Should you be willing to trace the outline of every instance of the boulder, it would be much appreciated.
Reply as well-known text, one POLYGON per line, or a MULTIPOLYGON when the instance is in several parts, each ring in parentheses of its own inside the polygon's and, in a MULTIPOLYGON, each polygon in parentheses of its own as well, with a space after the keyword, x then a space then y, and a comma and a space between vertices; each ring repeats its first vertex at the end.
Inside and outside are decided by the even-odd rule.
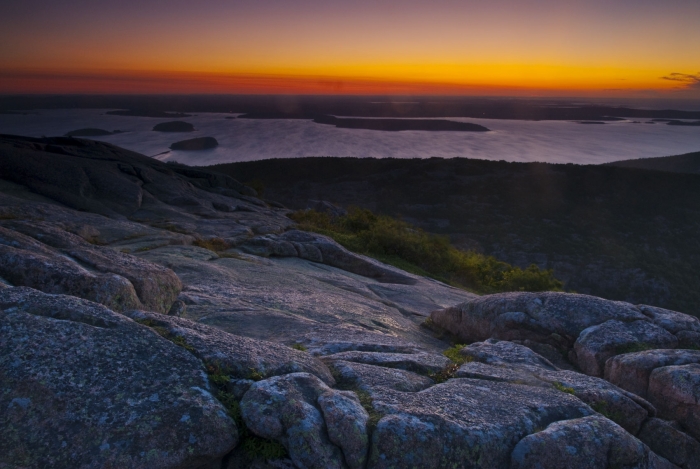
POLYGON ((669 366, 654 369, 650 375, 648 392, 649 400, 657 407, 660 417, 678 421, 690 435, 696 439, 700 439, 700 363, 683 365, 669 366))
POLYGON ((118 311, 140 307, 141 303, 133 286, 125 277, 111 273, 92 273, 71 259, 24 235, 0 226, 0 276, 13 285, 31 287, 47 293, 68 294, 100 303, 118 311))
POLYGON ((616 320, 610 320, 598 325, 583 330, 574 345, 575 361, 584 373, 594 376, 603 376, 606 362, 611 357, 624 353, 648 349, 671 349, 677 347, 678 339, 666 330, 646 320, 641 320, 629 322, 623 322, 616 320))
POLYGON ((663 420, 656 418, 651 418, 644 425, 638 436, 639 439, 650 447, 654 452, 670 461, 683 469, 700 469, 700 442, 683 432, 677 423, 663 420))
POLYGON ((685 331, 690 331, 700 333, 700 320, 696 317, 686 314, 661 308, 644 305, 638 307, 643 314, 649 318, 657 325, 665 329, 672 334, 676 334, 685 331))
POLYGON ((215 464, 237 444, 237 428, 221 404, 212 396, 202 363, 185 349, 163 339, 152 331, 96 303, 74 297, 46 294, 24 287, 0 289, 0 409, 0 467, 113 467, 188 468, 210 467, 215 464))
POLYGON ((241 412, 248 429, 259 436, 277 441, 286 447, 292 460, 297 467, 312 468, 343 468, 346 462, 351 469, 364 467, 368 447, 367 424, 368 416, 353 393, 333 390, 316 377, 307 373, 294 373, 256 382, 244 396, 241 402, 241 412))
POLYGON ((624 389, 644 398, 648 397, 649 378, 653 370, 662 367, 700 363, 700 351, 694 350, 651 350, 617 355, 606 362, 604 375, 606 380, 624 389))
POLYGON ((602 379, 567 370, 557 370, 543 358, 524 346, 503 341, 498 342, 493 339, 482 343, 476 343, 462 349, 461 354, 474 361, 463 364, 456 373, 456 377, 460 377, 500 381, 523 385, 552 388, 576 396, 596 411, 615 422, 632 434, 636 434, 645 420, 656 413, 655 407, 645 400, 618 387, 602 379))
POLYGON ((550 292, 538 293, 508 293, 485 296, 473 299, 454 307, 433 311, 431 315, 432 323, 466 342, 482 341, 490 338, 528 344, 533 348, 544 351, 562 368, 568 365, 559 355, 564 354, 585 373, 595 376, 603 375, 606 360, 619 354, 654 348, 673 348, 694 343, 700 339, 700 323, 696 318, 680 313, 642 305, 638 307, 622 302, 611 301, 585 295, 550 292))
POLYGON ((352 392, 329 390, 320 395, 317 400, 318 405, 323 415, 326 425, 329 439, 332 443, 341 448, 347 465, 351 469, 364 469, 367 460, 369 444, 368 431, 369 414, 362 406, 356 394, 352 392))
POLYGON ((550 292, 536 293, 524 293, 505 293, 482 296, 453 307, 435 311, 430 316, 434 323, 466 342, 482 341, 491 338, 505 340, 531 340, 537 342, 550 344, 559 349, 571 349, 580 333, 585 329, 612 319, 620 321, 649 320, 631 304, 607 300, 587 295, 550 292))
POLYGON ((370 457, 368 468, 375 469, 397 467, 422 467, 429 468, 452 467, 491 468, 509 466, 512 452, 518 442, 528 435, 536 432, 553 422, 592 415, 593 411, 574 396, 550 389, 474 379, 453 379, 416 393, 407 393, 379 387, 372 392, 374 411, 384 414, 372 435, 370 457))
POLYGON ((642 469, 672 469, 676 466, 652 452, 648 447, 612 422, 599 416, 590 416, 582 418, 553 423, 544 430, 523 438, 512 451, 511 469, 575 469, 632 467, 642 469))
POLYGON ((257 379, 297 372, 307 372, 330 384, 334 384, 334 379, 326 365, 312 355, 276 343, 239 336, 199 323, 187 319, 139 311, 131 311, 124 313, 135 320, 154 328, 172 340, 185 344, 190 351, 214 371, 232 378, 246 379, 252 376, 257 379))
POLYGON ((77 235, 64 231, 49 223, 32 221, 33 222, 16 222, 4 224, 12 229, 32 237, 44 244, 53 247, 66 256, 97 273, 108 274, 116 274, 127 279, 133 287, 141 303, 146 309, 162 313, 167 313, 176 299, 182 287, 180 280, 172 270, 163 267, 131 255, 110 249, 90 244, 77 235))

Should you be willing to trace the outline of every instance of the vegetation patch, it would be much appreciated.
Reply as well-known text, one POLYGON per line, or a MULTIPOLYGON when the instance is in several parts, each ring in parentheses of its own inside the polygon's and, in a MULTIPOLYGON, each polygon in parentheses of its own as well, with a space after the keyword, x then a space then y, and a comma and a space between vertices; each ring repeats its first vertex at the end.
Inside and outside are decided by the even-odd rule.
POLYGON ((292 345, 291 344, 291 348, 301 351, 307 351, 307 347, 300 343, 296 343, 292 345))
POLYGON ((194 240, 193 245, 207 249, 214 252, 219 252, 224 251, 230 248, 230 246, 227 242, 220 238, 215 237, 206 240, 202 239, 194 240))
POLYGON ((443 352, 443 355, 450 359, 453 362, 458 365, 461 365, 468 362, 472 362, 474 358, 462 354, 461 351, 467 345, 461 344, 456 344, 443 352))
POLYGON ((510 291, 561 291, 563 283, 554 277, 552 270, 543 270, 535 265, 523 269, 473 251, 463 251, 451 245, 448 237, 427 233, 403 221, 384 215, 377 215, 366 209, 351 208, 346 216, 332 217, 328 214, 310 210, 298 211, 289 215, 301 229, 327 235, 349 250, 372 257, 410 272, 429 277, 482 294, 510 291))
POLYGON ((436 384, 442 383, 454 377, 459 369, 459 367, 465 363, 472 362, 473 358, 470 356, 466 356, 460 353, 465 346, 464 344, 456 344, 443 352, 443 355, 450 359, 453 362, 438 372, 427 374, 436 384))
POLYGON ((371 432, 372 433, 383 416, 383 414, 375 409, 373 405, 373 400, 369 392, 359 389, 353 390, 358 397, 360 403, 369 415, 368 426, 368 431, 371 436, 371 432))
POLYGON ((559 382, 555 382, 551 384, 553 384, 554 388, 562 392, 567 393, 573 395, 575 394, 575 390, 571 387, 568 387, 563 384, 559 382))

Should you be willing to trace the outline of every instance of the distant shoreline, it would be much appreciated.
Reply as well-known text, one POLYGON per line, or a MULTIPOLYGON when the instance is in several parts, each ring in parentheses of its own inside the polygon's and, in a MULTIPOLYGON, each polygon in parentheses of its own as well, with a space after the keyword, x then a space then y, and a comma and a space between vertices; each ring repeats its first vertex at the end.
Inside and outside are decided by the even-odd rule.
POLYGON ((666 108, 653 109, 640 102, 628 102, 624 105, 614 105, 614 100, 604 104, 597 100, 587 100, 578 98, 562 99, 534 99, 427 96, 405 99, 401 97, 349 96, 214 95, 0 95, 0 112, 23 112, 41 109, 109 109, 108 115, 159 118, 183 118, 195 113, 205 112, 239 114, 254 114, 261 118, 286 118, 311 119, 325 115, 353 117, 397 118, 474 118, 528 120, 613 121, 621 118, 674 119, 700 120, 700 101, 694 110, 673 109, 674 102, 663 103, 666 108))

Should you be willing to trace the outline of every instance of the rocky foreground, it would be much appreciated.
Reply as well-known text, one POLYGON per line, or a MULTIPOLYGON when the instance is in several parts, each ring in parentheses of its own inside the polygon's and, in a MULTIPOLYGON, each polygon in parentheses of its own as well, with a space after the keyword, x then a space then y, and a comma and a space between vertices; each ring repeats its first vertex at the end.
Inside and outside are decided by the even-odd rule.
POLYGON ((1 136, 0 149, 0 468, 233 468, 244 467, 269 468, 700 468, 700 321, 693 316, 654 307, 561 293, 509 293, 480 297, 349 252, 324 236, 297 231, 281 205, 260 200, 253 190, 228 177, 177 165, 168 165, 107 144, 69 138, 37 139, 1 136), (467 345, 449 349, 448 339, 467 345))

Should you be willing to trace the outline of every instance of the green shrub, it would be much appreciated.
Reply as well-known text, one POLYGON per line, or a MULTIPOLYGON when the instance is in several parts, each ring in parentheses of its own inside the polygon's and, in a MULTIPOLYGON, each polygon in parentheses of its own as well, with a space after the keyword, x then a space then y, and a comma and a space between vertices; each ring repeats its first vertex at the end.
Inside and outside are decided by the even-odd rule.
POLYGON ((444 351, 443 355, 450 359, 453 362, 458 365, 461 365, 467 362, 473 361, 473 358, 468 356, 463 355, 459 352, 467 345, 459 344, 455 344, 454 346, 444 351))
POLYGON ((554 277, 552 270, 543 270, 535 265, 523 269, 473 251, 462 251, 451 245, 447 237, 427 233, 404 222, 385 215, 377 215, 366 209, 351 208, 346 216, 334 218, 327 214, 311 210, 298 211, 289 215, 298 224, 300 229, 327 235, 349 250, 373 257, 379 260, 419 275, 428 276, 447 283, 483 294, 510 291, 561 291, 563 283, 554 277))

